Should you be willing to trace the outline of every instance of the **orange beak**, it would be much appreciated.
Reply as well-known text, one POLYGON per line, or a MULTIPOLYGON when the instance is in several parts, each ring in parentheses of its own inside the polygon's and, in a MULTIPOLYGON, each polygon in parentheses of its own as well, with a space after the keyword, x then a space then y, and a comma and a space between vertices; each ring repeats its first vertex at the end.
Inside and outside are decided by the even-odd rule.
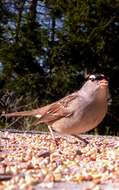
POLYGON ((105 88, 103 87, 108 86, 108 81, 106 79, 102 79, 104 80, 99 81, 99 84, 101 88, 105 88))

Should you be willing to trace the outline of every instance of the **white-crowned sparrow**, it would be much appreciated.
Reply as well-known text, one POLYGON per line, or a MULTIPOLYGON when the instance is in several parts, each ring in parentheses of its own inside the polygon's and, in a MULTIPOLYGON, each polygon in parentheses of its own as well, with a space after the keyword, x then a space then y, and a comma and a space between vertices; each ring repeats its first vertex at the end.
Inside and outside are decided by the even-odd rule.
POLYGON ((75 135, 88 131, 94 128, 102 121, 106 114, 107 110, 108 88, 108 81, 107 81, 105 76, 101 74, 98 74, 94 75, 90 75, 87 80, 84 84, 81 89, 53 103, 43 107, 29 111, 18 112, 2 114, 7 117, 16 116, 33 116, 37 118, 35 125, 42 124, 44 123, 47 124, 50 131, 54 130, 60 133, 75 135))

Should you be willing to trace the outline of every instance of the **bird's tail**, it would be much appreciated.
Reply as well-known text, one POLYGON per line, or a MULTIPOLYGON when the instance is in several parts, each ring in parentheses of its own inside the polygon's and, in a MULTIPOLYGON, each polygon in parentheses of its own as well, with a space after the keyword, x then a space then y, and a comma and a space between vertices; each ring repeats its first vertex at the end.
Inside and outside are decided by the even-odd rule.
POLYGON ((6 113, 2 113, 1 117, 2 116, 9 117, 19 117, 20 116, 21 117, 34 116, 40 119, 47 111, 49 107, 50 106, 43 106, 43 107, 31 110, 32 111, 22 111, 18 112, 6 113))
POLYGON ((36 115, 38 110, 36 109, 37 110, 27 111, 16 112, 8 113, 2 113, 1 117, 2 116, 9 117, 14 117, 15 115, 15 117, 19 116, 23 117, 30 116, 35 116, 36 115))

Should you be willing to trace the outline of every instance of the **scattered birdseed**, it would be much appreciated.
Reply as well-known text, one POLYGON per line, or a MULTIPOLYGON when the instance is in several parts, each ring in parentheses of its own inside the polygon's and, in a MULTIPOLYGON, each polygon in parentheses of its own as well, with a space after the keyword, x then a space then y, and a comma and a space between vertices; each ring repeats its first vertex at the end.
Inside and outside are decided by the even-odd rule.
POLYGON ((88 190, 97 190, 99 189, 104 190, 108 189, 112 190, 119 186, 119 137, 98 136, 86 135, 82 135, 83 138, 89 141, 87 145, 79 140, 76 144, 75 142, 75 138, 68 136, 63 137, 56 135, 56 137, 58 140, 58 146, 54 143, 50 134, 33 134, 23 133, 0 132, 0 189, 35 189, 33 190, 42 189, 40 190, 49 189, 60 189, 65 190, 75 189, 88 190))

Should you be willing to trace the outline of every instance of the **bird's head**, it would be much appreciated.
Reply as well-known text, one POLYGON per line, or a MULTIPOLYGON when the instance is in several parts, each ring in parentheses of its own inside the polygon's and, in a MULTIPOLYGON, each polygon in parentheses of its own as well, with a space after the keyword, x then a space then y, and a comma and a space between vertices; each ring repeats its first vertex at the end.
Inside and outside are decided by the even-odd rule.
POLYGON ((100 98, 105 96, 106 97, 107 97, 109 93, 108 86, 108 80, 106 76, 102 74, 91 74, 93 75, 89 75, 87 79, 87 80, 83 86, 82 85, 81 91, 91 98, 98 97, 100 98))
POLYGON ((93 83, 97 84, 100 88, 103 88, 108 87, 108 79, 105 75, 101 74, 93 74, 89 76, 88 79, 90 81, 93 83))

